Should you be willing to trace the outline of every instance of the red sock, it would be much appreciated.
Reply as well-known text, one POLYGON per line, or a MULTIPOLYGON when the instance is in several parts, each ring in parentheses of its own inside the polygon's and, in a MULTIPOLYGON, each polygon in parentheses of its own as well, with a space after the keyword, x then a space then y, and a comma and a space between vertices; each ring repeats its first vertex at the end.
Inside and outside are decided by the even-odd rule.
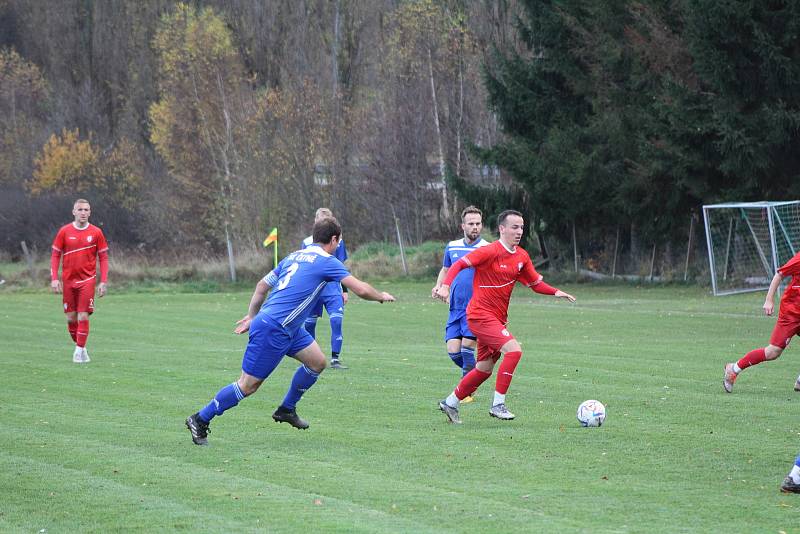
POLYGON ((501 394, 506 394, 509 388, 513 375, 515 369, 520 360, 522 353, 521 351, 517 351, 513 352, 507 352, 504 356, 500 365, 496 380, 496 391, 501 394))
POLYGON ((68 331, 74 343, 75 342, 77 341, 76 333, 77 335, 78 323, 76 322, 69 322, 67 323, 68 331))
POLYGON ((743 370, 749 367, 760 363, 766 361, 765 348, 758 348, 760 349, 755 349, 749 352, 737 362, 738 367, 743 370))
POLYGON ((89 320, 79 320, 77 324, 76 341, 77 346, 81 347, 81 348, 85 347, 89 332, 89 320))
POLYGON ((455 389, 455 394, 458 399, 461 400, 475 392, 478 387, 491 376, 491 373, 487 373, 474 368, 464 376, 455 389))

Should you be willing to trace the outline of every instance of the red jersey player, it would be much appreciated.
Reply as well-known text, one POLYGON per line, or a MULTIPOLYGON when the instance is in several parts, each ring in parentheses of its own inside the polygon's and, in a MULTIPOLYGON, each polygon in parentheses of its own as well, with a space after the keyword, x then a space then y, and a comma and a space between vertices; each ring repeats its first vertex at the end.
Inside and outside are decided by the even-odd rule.
POLYGON ((77 199, 73 208, 74 221, 60 228, 53 242, 51 261, 51 287, 55 293, 63 293, 63 305, 69 333, 76 345, 73 357, 74 363, 88 363, 90 360, 85 347, 89 331, 89 316, 94 310, 94 300, 96 277, 96 264, 99 257, 101 278, 96 290, 102 298, 106 292, 108 269, 108 245, 101 230, 88 222, 91 212, 89 202, 83 199, 77 199), (58 268, 63 256, 61 281, 59 281, 58 268))
POLYGON ((473 393, 492 373, 495 364, 503 356, 496 382, 496 387, 490 415, 507 421, 516 417, 505 407, 505 396, 512 380, 514 371, 522 355, 521 346, 506 328, 509 301, 516 281, 529 287, 535 292, 575 301, 574 297, 544 283, 534 267, 527 252, 518 246, 522 235, 524 223, 521 213, 509 209, 498 216, 500 239, 492 244, 479 248, 461 258, 450 267, 442 284, 437 291, 437 297, 447 301, 450 286, 456 275, 464 268, 474 267, 473 295, 467 308, 467 320, 469 328, 477 337, 478 350, 476 366, 464 376, 455 389, 439 406, 452 423, 461 423, 458 411, 459 402, 473 393))
MULTIPOLYGON (((774 296, 783 279, 790 276, 792 278, 782 297, 777 322, 775 326, 768 346, 750 351, 736 363, 728 363, 725 367, 723 385, 726 392, 730 393, 739 373, 749 367, 770 360, 776 360, 788 345, 792 337, 800 333, 800 252, 779 269, 772 279, 763 308, 766 315, 771 316, 774 311, 774 296)), ((800 376, 794 384, 795 391, 800 391, 800 376)))

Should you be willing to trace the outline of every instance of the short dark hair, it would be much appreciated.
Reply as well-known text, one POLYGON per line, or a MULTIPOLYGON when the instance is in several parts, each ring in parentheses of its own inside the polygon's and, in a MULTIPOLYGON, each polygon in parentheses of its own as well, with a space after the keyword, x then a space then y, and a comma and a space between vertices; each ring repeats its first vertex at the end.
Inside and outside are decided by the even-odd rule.
POLYGON ((521 212, 514 210, 505 210, 499 214, 497 220, 498 226, 505 225, 506 219, 510 216, 518 216, 524 219, 524 218, 521 212))
POLYGON ((312 234, 313 242, 321 244, 329 244, 333 237, 341 237, 342 228, 336 219, 332 217, 326 217, 321 219, 320 219, 314 223, 312 234))
POLYGON ((480 209, 473 205, 470 205, 463 209, 461 213, 461 220, 463 223, 466 216, 466 215, 471 214, 476 214, 482 217, 482 213, 480 209))

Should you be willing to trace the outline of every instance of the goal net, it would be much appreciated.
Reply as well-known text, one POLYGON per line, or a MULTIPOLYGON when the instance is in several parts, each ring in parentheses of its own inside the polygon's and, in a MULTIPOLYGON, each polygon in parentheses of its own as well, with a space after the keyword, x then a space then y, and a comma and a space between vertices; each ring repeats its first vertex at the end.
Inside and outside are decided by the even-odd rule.
POLYGON ((716 204, 703 206, 704 219, 712 284, 714 295, 722 295, 767 289, 771 280, 778 268, 800 250, 800 201, 784 202, 760 202, 716 204))

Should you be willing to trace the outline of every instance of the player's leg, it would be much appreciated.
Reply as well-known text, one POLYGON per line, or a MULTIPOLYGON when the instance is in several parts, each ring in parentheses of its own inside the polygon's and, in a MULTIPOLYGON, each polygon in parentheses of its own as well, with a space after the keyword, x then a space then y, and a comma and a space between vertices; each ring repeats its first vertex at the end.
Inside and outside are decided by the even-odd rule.
POLYGON ((522 356, 522 350, 520 344, 512 337, 500 349, 504 355, 497 374, 495 391, 490 415, 502 419, 509 420, 514 418, 514 414, 508 411, 505 405, 505 398, 511 382, 513 378, 514 371, 522 356))
POLYGON ((209 403, 196 413, 187 418, 186 425, 189 429, 194 443, 200 445, 206 445, 209 424, 213 418, 238 405, 241 400, 255 392, 278 365, 291 341, 290 336, 277 324, 267 321, 252 321, 249 333, 249 340, 243 357, 242 372, 238 380, 220 389, 209 403))
POLYGON ((93 313, 94 309, 95 281, 91 280, 84 283, 77 287, 76 302, 77 317, 76 346, 81 348, 82 363, 88 363, 90 360, 86 346, 89 334, 89 316, 93 313))
POLYGON ((470 330, 465 315, 461 322, 461 346, 462 368, 463 374, 467 373, 476 365, 475 352, 477 344, 475 334, 470 330))
POLYGON ((452 362, 458 367, 463 369, 463 361, 461 353, 462 344, 461 341, 461 317, 464 313, 463 311, 459 312, 451 309, 449 313, 448 320, 445 327, 445 333, 444 338, 448 355, 452 362))
POLYGON ((781 491, 795 493, 800 493, 800 454, 796 459, 794 464, 791 470, 784 480, 781 486, 781 491))
POLYGON ((344 303, 341 294, 324 298, 324 305, 329 317, 331 333, 331 368, 338 369, 347 369, 347 367, 341 363, 340 355, 343 343, 343 330, 342 330, 344 310, 344 303))
POLYGON ((730 393, 737 378, 739 373, 745 369, 763 362, 777 359, 782 353, 793 336, 797 333, 800 326, 800 321, 788 317, 780 314, 772 333, 769 344, 765 347, 752 350, 746 354, 736 362, 726 364, 723 379, 723 386, 726 392, 730 393))
POLYGON ((66 319, 68 332, 73 340, 76 344, 73 354, 73 363, 83 363, 83 351, 77 344, 78 317, 77 308, 77 291, 70 285, 64 282, 62 293, 62 301, 66 319))
POLYGON ((326 358, 319 346, 306 332, 300 330, 293 340, 289 354, 302 363, 295 372, 288 390, 281 404, 273 414, 273 419, 277 422, 286 422, 299 429, 307 429, 309 424, 296 414, 296 406, 302 397, 316 382, 319 376, 326 366, 326 358))
POLYGON ((322 303, 319 298, 314 304, 309 314, 304 323, 304 329, 310 334, 312 338, 316 338, 316 331, 317 321, 322 315, 322 311, 323 307, 322 303))

